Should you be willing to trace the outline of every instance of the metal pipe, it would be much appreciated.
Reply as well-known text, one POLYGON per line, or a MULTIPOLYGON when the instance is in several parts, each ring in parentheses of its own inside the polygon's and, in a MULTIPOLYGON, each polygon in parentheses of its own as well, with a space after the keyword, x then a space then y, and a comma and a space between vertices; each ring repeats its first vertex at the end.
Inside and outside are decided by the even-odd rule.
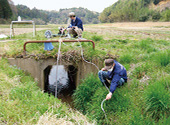
MULTIPOLYGON (((24 55, 26 55, 26 45, 29 43, 44 43, 55 42, 59 42, 59 40, 48 40, 46 41, 29 41, 25 42, 23 47, 24 51, 24 55)), ((95 49, 95 45, 94 41, 90 40, 61 40, 64 42, 91 42, 93 45, 93 49, 95 49)))

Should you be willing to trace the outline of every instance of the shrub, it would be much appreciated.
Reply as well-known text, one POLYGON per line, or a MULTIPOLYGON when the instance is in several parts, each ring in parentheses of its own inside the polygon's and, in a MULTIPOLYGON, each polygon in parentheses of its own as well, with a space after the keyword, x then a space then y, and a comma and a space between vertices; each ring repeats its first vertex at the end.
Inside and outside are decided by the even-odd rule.
POLYGON ((169 116, 170 114, 169 109, 170 111, 170 94, 165 88, 161 81, 158 81, 154 83, 149 85, 147 89, 145 91, 145 95, 144 93, 146 103, 145 112, 145 114, 153 118, 157 121, 161 118, 163 118, 165 116, 169 116))
POLYGON ((83 80, 82 81, 80 85, 79 85, 77 89, 73 95, 74 102, 73 102, 76 109, 80 110, 81 112, 86 113, 87 103, 91 101, 91 98, 94 94, 96 90, 99 86, 103 86, 102 85, 97 77, 96 77, 92 74, 91 74, 83 80))
POLYGON ((152 15, 152 20, 157 21, 161 18, 161 16, 160 12, 154 12, 152 15))
POLYGON ((161 20, 165 21, 169 21, 170 19, 170 10, 168 9, 164 11, 161 13, 161 20))
POLYGON ((139 16, 139 20, 140 22, 144 22, 148 20, 149 18, 149 16, 145 14, 146 15, 143 15, 139 16))

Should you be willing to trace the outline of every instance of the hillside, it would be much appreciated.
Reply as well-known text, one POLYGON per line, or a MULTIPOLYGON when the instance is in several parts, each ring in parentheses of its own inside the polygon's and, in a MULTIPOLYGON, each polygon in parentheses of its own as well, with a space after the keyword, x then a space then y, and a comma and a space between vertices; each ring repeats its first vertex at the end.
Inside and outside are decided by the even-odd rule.
POLYGON ((15 6, 13 1, 11 0, 0 0, 0 24, 8 23, 12 20, 17 20, 17 16, 21 16, 22 20, 34 20, 36 24, 66 24, 68 19, 68 13, 73 12, 75 12, 77 17, 81 18, 84 24, 96 24, 100 22, 98 18, 99 14, 98 12, 94 12, 82 7, 76 8, 71 8, 61 9, 58 11, 53 10, 51 11, 44 10, 40 10, 36 8, 31 9, 28 7, 24 5, 17 5, 15 6), (2 5, 4 6, 1 6, 2 5))
POLYGON ((99 13, 90 11, 90 10, 83 8, 79 7, 79 8, 60 9, 59 11, 53 11, 39 10, 35 8, 31 9, 24 5, 17 5, 18 15, 22 17, 23 19, 28 20, 32 19, 33 20, 38 24, 48 24, 46 23, 55 24, 66 24, 68 19, 68 13, 71 12, 75 12, 77 17, 81 18, 84 24, 94 23, 98 23, 99 21, 98 19, 99 13))
POLYGON ((107 8, 100 14, 99 18, 101 22, 106 23, 118 22, 139 21, 143 21, 141 22, 148 21, 169 21, 170 19, 169 17, 170 13, 170 9, 169 11, 170 5, 170 0, 119 0, 114 4, 107 8))

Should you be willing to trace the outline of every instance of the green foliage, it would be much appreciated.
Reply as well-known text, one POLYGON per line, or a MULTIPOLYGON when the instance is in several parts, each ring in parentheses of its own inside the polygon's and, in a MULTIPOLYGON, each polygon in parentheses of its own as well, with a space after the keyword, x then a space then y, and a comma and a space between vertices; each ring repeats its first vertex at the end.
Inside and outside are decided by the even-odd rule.
POLYGON ((139 21, 142 22, 144 22, 148 20, 149 18, 149 16, 144 14, 145 15, 140 15, 139 17, 139 21))
POLYGON ((140 16, 142 15, 140 14, 144 14, 145 16, 145 10, 149 10, 147 8, 145 9, 146 2, 140 2, 136 0, 125 0, 121 1, 119 0, 119 1, 104 10, 99 17, 100 21, 103 22, 113 22, 130 21, 138 21, 140 17, 140 22, 141 21, 143 21, 147 20, 147 18, 141 17, 140 16))
POLYGON ((19 15, 25 19, 33 19, 36 23, 37 24, 44 24, 48 23, 55 24, 67 24, 67 20, 66 18, 68 17, 68 13, 73 12, 75 12, 76 16, 80 18, 84 24, 93 23, 99 23, 98 17, 99 15, 99 13, 95 13, 87 9, 81 8, 82 7, 76 8, 65 9, 61 9, 58 11, 50 11, 40 10, 35 8, 31 9, 24 5, 18 5, 16 6, 18 10, 18 15, 19 15))
POLYGON ((170 21, 170 9, 167 9, 161 13, 161 20, 164 21, 170 21))
POLYGON ((146 88, 145 92, 145 96, 146 104, 145 111, 146 115, 147 115, 153 118, 157 121, 161 118, 163 118, 165 116, 169 116, 170 114, 169 115, 170 105, 170 94, 165 88, 161 81, 157 81, 157 82, 151 84, 146 88))
POLYGON ((8 0, 0 0, 0 18, 4 19, 8 19, 12 17, 12 11, 10 6, 8 2, 8 0))
POLYGON ((149 20, 156 21, 163 20, 168 21, 170 20, 168 15, 169 15, 167 10, 167 14, 164 13, 164 11, 161 11, 153 9, 148 6, 152 3, 154 3, 156 5, 161 1, 159 0, 117 0, 119 1, 115 3, 111 6, 104 9, 104 11, 100 14, 99 18, 101 22, 106 23, 120 22, 129 21, 139 21, 144 22, 149 20), (163 18, 161 18, 163 13, 163 18))
POLYGON ((154 12, 152 15, 152 19, 153 21, 157 21, 160 20, 161 16, 160 12, 154 12))
POLYGON ((145 0, 141 2, 144 2, 144 5, 146 5, 150 4, 152 0, 145 0))

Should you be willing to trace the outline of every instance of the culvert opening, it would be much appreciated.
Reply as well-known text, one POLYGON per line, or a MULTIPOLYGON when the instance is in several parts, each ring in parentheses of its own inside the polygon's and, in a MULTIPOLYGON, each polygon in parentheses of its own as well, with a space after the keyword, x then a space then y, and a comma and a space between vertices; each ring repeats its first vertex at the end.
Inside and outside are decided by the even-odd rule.
POLYGON ((45 92, 48 92, 50 94, 55 95, 55 89, 57 84, 57 98, 61 99, 64 102, 66 102, 72 105, 72 93, 73 95, 75 88, 76 90, 76 84, 77 72, 77 68, 72 65, 58 65, 58 76, 57 73, 57 65, 52 65, 54 66, 49 66, 44 70, 44 74, 45 92))

